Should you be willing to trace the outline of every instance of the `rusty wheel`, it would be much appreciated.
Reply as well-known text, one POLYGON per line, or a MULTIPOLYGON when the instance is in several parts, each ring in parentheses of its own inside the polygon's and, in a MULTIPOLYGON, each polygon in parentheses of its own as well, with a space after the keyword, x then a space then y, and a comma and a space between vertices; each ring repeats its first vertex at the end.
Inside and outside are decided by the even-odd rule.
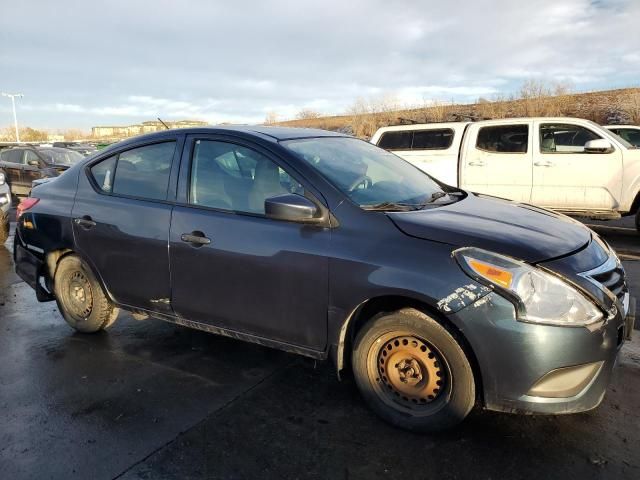
POLYGON ((414 415, 431 414, 443 403, 437 401, 442 397, 447 395, 448 381, 448 366, 445 360, 435 347, 424 339, 406 332, 389 332, 380 336, 373 344, 369 352, 368 367, 370 376, 375 378, 377 386, 376 390, 385 403, 391 404, 395 407, 410 410, 414 415))
POLYGON ((475 403, 475 384, 472 369, 464 351, 451 332, 426 314, 413 309, 405 309, 400 311, 383 315, 365 325, 357 336, 352 360, 355 379, 361 392, 372 408, 382 417, 394 424, 412 430, 435 431, 455 425, 467 415, 475 403))

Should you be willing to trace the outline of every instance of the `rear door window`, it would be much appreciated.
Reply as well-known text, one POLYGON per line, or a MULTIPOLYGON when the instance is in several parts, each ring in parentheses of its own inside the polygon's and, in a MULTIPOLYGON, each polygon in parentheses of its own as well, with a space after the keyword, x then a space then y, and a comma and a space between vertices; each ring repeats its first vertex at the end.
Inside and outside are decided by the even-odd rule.
POLYGON ((528 137, 529 129, 528 125, 519 124, 517 125, 503 125, 489 126, 480 128, 477 138, 476 147, 481 150, 494 153, 526 153, 528 150, 528 137))
POLYGON ((166 200, 168 184, 175 147, 175 141, 144 146, 126 151, 119 154, 113 183, 112 192, 116 194, 132 196, 156 200, 166 200))
POLYGON ((154 200, 165 200, 166 198, 171 167, 175 149, 175 141, 152 144, 125 151, 94 164, 91 168, 91 175, 99 189, 106 193, 111 193, 154 200))

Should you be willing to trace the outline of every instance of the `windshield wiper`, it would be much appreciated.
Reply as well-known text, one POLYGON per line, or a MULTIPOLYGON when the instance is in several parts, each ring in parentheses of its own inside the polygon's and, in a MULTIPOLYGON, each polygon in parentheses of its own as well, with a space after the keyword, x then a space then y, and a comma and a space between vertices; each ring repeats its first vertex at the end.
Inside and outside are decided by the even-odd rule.
POLYGON ((368 211, 410 211, 419 209, 422 206, 419 204, 413 204, 394 202, 383 202, 378 204, 372 205, 362 205, 361 208, 368 211))
POLYGON ((434 192, 431 196, 430 200, 426 203, 431 203, 438 199, 448 195, 449 194, 443 191, 438 191, 440 192, 434 192))

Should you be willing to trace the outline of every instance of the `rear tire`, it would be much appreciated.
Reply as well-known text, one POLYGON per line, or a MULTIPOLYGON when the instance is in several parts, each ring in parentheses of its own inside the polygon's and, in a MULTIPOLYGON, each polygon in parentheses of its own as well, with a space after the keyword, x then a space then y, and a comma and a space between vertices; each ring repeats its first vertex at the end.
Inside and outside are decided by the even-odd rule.
POLYGON ((356 337, 352 359, 355 380, 365 400, 378 415, 391 424, 411 431, 433 432, 449 428, 461 422, 475 405, 475 383, 472 369, 468 359, 460 345, 449 331, 431 317, 417 310, 409 308, 383 315, 369 322, 361 329, 356 337))
POLYGON ((635 215, 635 225, 637 232, 639 232, 640 234, 640 210, 639 208, 635 215))
POLYGON ((93 333, 107 328, 114 323, 118 315, 119 310, 110 302, 90 268, 76 255, 68 255, 61 259, 57 267, 54 280, 54 291, 58 307, 65 321, 73 328, 82 333, 93 333))

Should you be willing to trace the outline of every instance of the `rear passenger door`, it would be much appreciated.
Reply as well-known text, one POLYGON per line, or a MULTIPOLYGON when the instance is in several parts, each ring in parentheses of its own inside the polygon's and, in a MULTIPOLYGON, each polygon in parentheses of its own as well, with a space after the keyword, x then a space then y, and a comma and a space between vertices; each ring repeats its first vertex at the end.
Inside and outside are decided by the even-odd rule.
POLYGON ((173 212, 170 236, 172 295, 171 301, 174 311, 182 318, 208 325, 315 350, 324 350, 327 338, 328 272, 328 255, 330 230, 321 227, 268 219, 264 213, 264 199, 284 193, 306 194, 320 203, 320 195, 305 188, 278 158, 252 142, 213 136, 190 136, 183 158, 179 182, 178 203, 173 212))
POLYGON ((78 188, 72 213, 74 234, 79 252, 94 268, 117 303, 162 313, 171 313, 168 247, 169 230, 172 207, 171 201, 175 198, 175 179, 178 159, 184 137, 167 137, 153 143, 131 146, 110 156, 91 163, 80 173, 78 188))
POLYGON ((521 202, 530 202, 532 185, 532 157, 531 138, 532 126, 530 121, 514 121, 514 122, 491 125, 483 124, 471 124, 468 128, 462 148, 461 163, 461 184, 463 188, 476 192, 514 200, 521 202))

